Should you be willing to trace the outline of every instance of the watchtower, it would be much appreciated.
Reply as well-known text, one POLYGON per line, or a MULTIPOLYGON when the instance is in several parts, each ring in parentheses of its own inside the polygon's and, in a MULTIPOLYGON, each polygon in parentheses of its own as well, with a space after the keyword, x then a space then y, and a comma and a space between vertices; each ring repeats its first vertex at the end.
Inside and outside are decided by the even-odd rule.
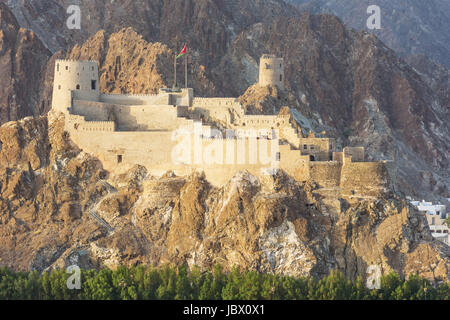
POLYGON ((265 54, 260 58, 259 77, 259 85, 264 86, 270 85, 277 86, 281 89, 284 89, 284 62, 282 58, 277 58, 275 55, 265 54))
POLYGON ((94 61, 55 60, 54 84, 53 88, 52 109, 66 114, 71 106, 72 99, 95 101, 99 101, 100 92, 99 89, 99 78, 98 63, 94 61))

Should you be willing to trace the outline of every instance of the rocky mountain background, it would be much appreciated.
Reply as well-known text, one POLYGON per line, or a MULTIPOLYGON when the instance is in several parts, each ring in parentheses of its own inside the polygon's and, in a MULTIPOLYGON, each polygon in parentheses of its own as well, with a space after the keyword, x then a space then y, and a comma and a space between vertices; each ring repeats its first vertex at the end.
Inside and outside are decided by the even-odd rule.
POLYGON ((403 274, 418 272, 430 278, 441 279, 449 276, 448 247, 433 241, 422 217, 403 202, 403 195, 435 200, 450 196, 449 70, 434 58, 413 50, 410 55, 394 51, 372 33, 350 29, 335 15, 307 13, 283 1, 255 0, 214 1, 210 0, 104 1, 0 0, 0 123, 6 123, 0 130, 0 236, 5 244, 0 250, 0 263, 19 269, 43 269, 75 262, 89 266, 108 266, 139 263, 162 264, 167 262, 196 264, 207 267, 218 262, 228 267, 237 264, 263 271, 320 275, 336 267, 351 277, 364 273, 369 264, 380 264, 384 271, 395 270, 403 274), (198 96, 237 96, 250 113, 274 113, 288 105, 299 126, 305 131, 325 131, 341 145, 364 145, 370 160, 395 160, 398 168, 394 193, 382 195, 378 200, 349 203, 338 195, 324 196, 313 183, 299 185, 281 173, 271 181, 262 181, 242 173, 222 189, 212 188, 201 176, 149 178, 143 168, 138 167, 127 175, 119 177, 109 176, 98 161, 79 151, 62 131, 60 118, 49 124, 46 114, 50 110, 54 62, 58 58, 99 60, 102 90, 108 92, 150 93, 162 86, 171 86, 173 57, 186 42, 190 55, 189 79, 198 96), (259 57, 264 53, 273 53, 284 58, 286 66, 286 90, 257 87, 259 57), (77 3, 83 9, 82 30, 68 30, 65 25, 67 5, 77 3))
POLYGON ((316 14, 323 13, 333 14, 341 18, 348 26, 357 30, 365 30, 375 35, 387 45, 402 56, 425 54, 450 69, 450 2, 446 0, 431 0, 427 1, 413 0, 404 1, 398 0, 288 0, 298 7, 300 11, 304 11, 316 14), (368 30, 366 22, 370 15, 366 9, 372 5, 378 5, 381 10, 381 30, 368 30))

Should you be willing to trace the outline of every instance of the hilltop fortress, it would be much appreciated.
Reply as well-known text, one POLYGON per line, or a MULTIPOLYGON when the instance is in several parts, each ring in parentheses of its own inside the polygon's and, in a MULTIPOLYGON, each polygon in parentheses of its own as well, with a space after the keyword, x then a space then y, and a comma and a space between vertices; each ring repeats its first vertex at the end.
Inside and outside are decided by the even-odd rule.
MULTIPOLYGON (((94 155, 103 162, 105 169, 112 171, 128 168, 137 164, 145 166, 152 175, 160 176, 171 170, 178 175, 188 175, 194 170, 202 171, 213 185, 220 186, 230 180, 237 172, 246 170, 257 176, 271 173, 280 168, 299 181, 313 180, 323 188, 339 188, 346 194, 372 195, 387 188, 390 166, 388 162, 365 162, 364 148, 347 147, 338 152, 334 138, 318 137, 312 132, 306 137, 291 124, 291 115, 248 115, 236 98, 195 98, 193 89, 162 89, 155 95, 102 94, 99 89, 99 72, 97 62, 57 60, 55 66, 52 111, 65 114, 65 127, 71 138, 81 149, 94 155)), ((273 85, 284 89, 284 60, 271 55, 263 55, 260 61, 259 86, 273 85)))

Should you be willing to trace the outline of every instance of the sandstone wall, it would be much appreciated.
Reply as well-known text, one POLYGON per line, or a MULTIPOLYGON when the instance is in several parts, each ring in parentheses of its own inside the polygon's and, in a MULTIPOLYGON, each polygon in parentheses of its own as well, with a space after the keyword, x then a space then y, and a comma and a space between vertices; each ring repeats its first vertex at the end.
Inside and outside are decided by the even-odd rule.
POLYGON ((352 161, 355 162, 363 162, 365 159, 365 152, 364 147, 345 147, 343 150, 344 156, 349 157, 347 156, 352 156, 352 161))
POLYGON ((105 94, 101 94, 100 97, 100 101, 106 103, 110 104, 127 105, 143 105, 164 104, 169 104, 169 94, 161 95, 133 95, 105 94))
POLYGON ((243 116, 243 109, 239 102, 238 102, 236 98, 194 98, 192 101, 192 109, 194 113, 202 116, 207 118, 210 117, 227 124, 231 123, 233 119, 233 115, 236 114, 243 116))
POLYGON ((117 130, 126 131, 171 130, 175 130, 185 119, 177 117, 187 112, 179 107, 169 105, 121 105, 97 102, 74 100, 73 103, 72 114, 85 116, 85 121, 110 121, 115 120, 117 125, 117 130))
POLYGON ((97 102, 81 100, 73 99, 72 105, 71 114, 75 115, 79 115, 84 117, 86 121, 108 121, 110 116, 116 107, 112 104, 108 104, 97 102))
POLYGON ((353 163, 345 163, 342 167, 341 181, 340 186, 343 194, 348 195, 356 194, 357 195, 373 196, 375 197, 387 191, 390 186, 390 180, 387 165, 383 162, 359 162, 353 163))
POLYGON ((333 187, 337 187, 340 185, 341 175, 341 170, 342 164, 332 161, 334 162, 311 162, 309 166, 310 170, 310 175, 311 179, 317 183, 322 187, 326 188, 333 187))
POLYGON ((334 139, 326 138, 300 138, 299 140, 300 146, 299 146, 301 150, 303 155, 311 155, 314 157, 314 161, 330 161, 330 153, 335 149, 335 143, 334 139))
MULTIPOLYGON (((280 167, 278 161, 276 161, 278 150, 275 140, 262 140, 266 145, 261 144, 261 140, 239 139, 203 139, 190 135, 182 134, 176 138, 173 133, 168 131, 128 132, 120 132, 95 131, 94 135, 92 131, 78 130, 71 130, 71 137, 82 149, 96 156, 103 162, 106 169, 112 171, 125 167, 129 167, 137 164, 145 166, 151 174, 160 176, 169 171, 174 171, 178 176, 187 175, 194 171, 204 171, 208 180, 215 185, 223 185, 239 171, 248 171, 255 175, 260 175, 274 168, 280 167)), ((208 127, 201 128, 207 131, 208 127)))

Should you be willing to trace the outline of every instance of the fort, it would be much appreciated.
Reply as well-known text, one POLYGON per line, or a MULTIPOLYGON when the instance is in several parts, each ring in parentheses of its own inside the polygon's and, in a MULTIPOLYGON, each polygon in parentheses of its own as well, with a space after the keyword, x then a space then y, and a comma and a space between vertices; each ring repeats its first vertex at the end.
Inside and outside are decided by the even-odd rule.
MULTIPOLYGON (((337 150, 335 139, 319 136, 311 132, 306 136, 291 124, 291 115, 248 115, 236 98, 195 98, 193 88, 175 89, 162 88, 156 95, 104 94, 100 93, 98 64, 94 61, 57 60, 55 66, 52 111, 65 114, 65 129, 79 147, 97 157, 103 162, 105 169, 112 171, 123 170, 137 164, 145 166, 150 174, 160 176, 170 171, 181 176, 190 174, 195 170, 204 172, 206 177, 213 185, 220 186, 227 182, 239 171, 247 171, 256 176, 271 174, 275 170, 281 169, 299 181, 313 180, 324 188, 339 188, 348 193, 370 194, 386 187, 390 163, 385 161, 365 162, 364 148, 346 147, 341 152, 337 150)), ((259 86, 272 85, 284 89, 284 60, 271 55, 262 55, 260 63, 259 86)))

